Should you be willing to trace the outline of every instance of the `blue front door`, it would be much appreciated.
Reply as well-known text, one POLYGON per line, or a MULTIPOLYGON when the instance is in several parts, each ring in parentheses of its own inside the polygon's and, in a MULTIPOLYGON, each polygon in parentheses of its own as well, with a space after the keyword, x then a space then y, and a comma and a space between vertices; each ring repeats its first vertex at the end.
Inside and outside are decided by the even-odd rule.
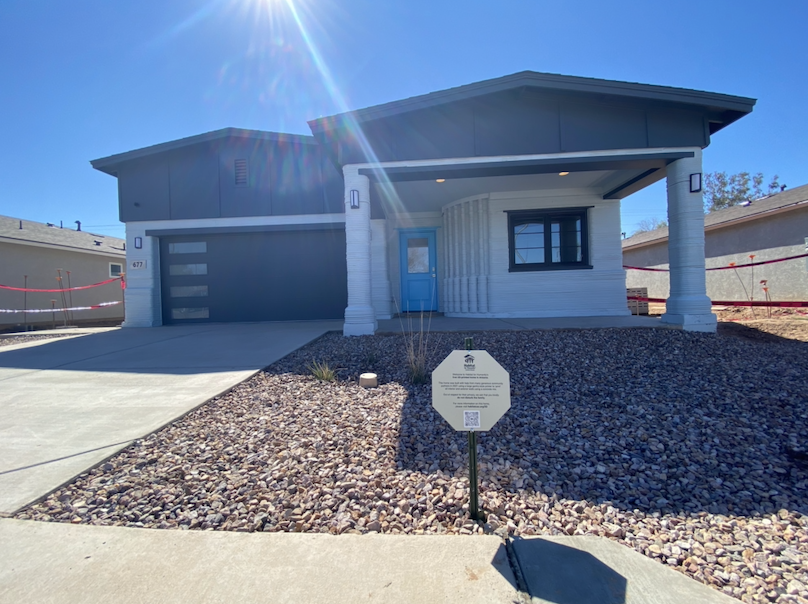
POLYGON ((400 236, 400 259, 402 312, 433 311, 437 310, 438 300, 436 269, 436 233, 434 229, 430 230, 421 229, 401 231, 400 236))

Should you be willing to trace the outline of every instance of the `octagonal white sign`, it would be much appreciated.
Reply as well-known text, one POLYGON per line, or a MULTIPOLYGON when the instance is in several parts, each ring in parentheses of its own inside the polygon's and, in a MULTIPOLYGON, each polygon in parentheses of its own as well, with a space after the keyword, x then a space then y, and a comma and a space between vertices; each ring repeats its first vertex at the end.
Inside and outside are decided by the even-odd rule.
POLYGON ((432 406, 455 430, 482 432, 490 430, 510 407, 510 381, 508 372, 487 352, 482 350, 465 351, 455 350, 432 372, 432 406))

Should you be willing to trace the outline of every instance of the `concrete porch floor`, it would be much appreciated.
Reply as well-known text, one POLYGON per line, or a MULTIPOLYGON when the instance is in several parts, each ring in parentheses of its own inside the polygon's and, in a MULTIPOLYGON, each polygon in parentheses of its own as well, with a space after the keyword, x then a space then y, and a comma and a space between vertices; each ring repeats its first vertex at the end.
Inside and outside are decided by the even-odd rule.
MULTIPOLYGON (((633 328, 650 328, 675 329, 678 327, 662 323, 659 317, 637 316, 601 316, 534 318, 471 318, 449 317, 439 315, 430 317, 425 313, 423 319, 424 329, 433 332, 463 332, 492 330, 505 331, 564 329, 633 328)), ((420 330, 421 316, 413 312, 408 316, 378 321, 377 333, 402 333, 420 330)))

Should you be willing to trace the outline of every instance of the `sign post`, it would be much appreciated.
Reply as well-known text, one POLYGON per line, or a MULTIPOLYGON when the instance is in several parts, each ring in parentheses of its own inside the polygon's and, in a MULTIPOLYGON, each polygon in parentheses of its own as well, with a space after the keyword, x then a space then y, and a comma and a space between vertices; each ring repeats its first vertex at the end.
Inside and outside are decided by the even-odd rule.
POLYGON ((510 382, 508 373, 487 351, 473 350, 473 338, 465 338, 466 351, 455 350, 432 372, 433 407, 455 430, 468 432, 470 496, 469 505, 471 519, 481 520, 479 509, 477 451, 477 432, 490 430, 510 407, 510 382))

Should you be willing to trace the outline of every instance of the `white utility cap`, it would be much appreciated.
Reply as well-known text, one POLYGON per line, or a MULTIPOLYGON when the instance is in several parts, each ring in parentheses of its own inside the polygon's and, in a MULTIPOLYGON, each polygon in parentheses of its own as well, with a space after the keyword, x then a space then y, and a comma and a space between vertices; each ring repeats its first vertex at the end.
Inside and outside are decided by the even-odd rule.
POLYGON ((360 386, 367 388, 372 388, 377 387, 378 383, 377 376, 375 373, 364 373, 360 375, 360 380, 359 382, 360 386))

